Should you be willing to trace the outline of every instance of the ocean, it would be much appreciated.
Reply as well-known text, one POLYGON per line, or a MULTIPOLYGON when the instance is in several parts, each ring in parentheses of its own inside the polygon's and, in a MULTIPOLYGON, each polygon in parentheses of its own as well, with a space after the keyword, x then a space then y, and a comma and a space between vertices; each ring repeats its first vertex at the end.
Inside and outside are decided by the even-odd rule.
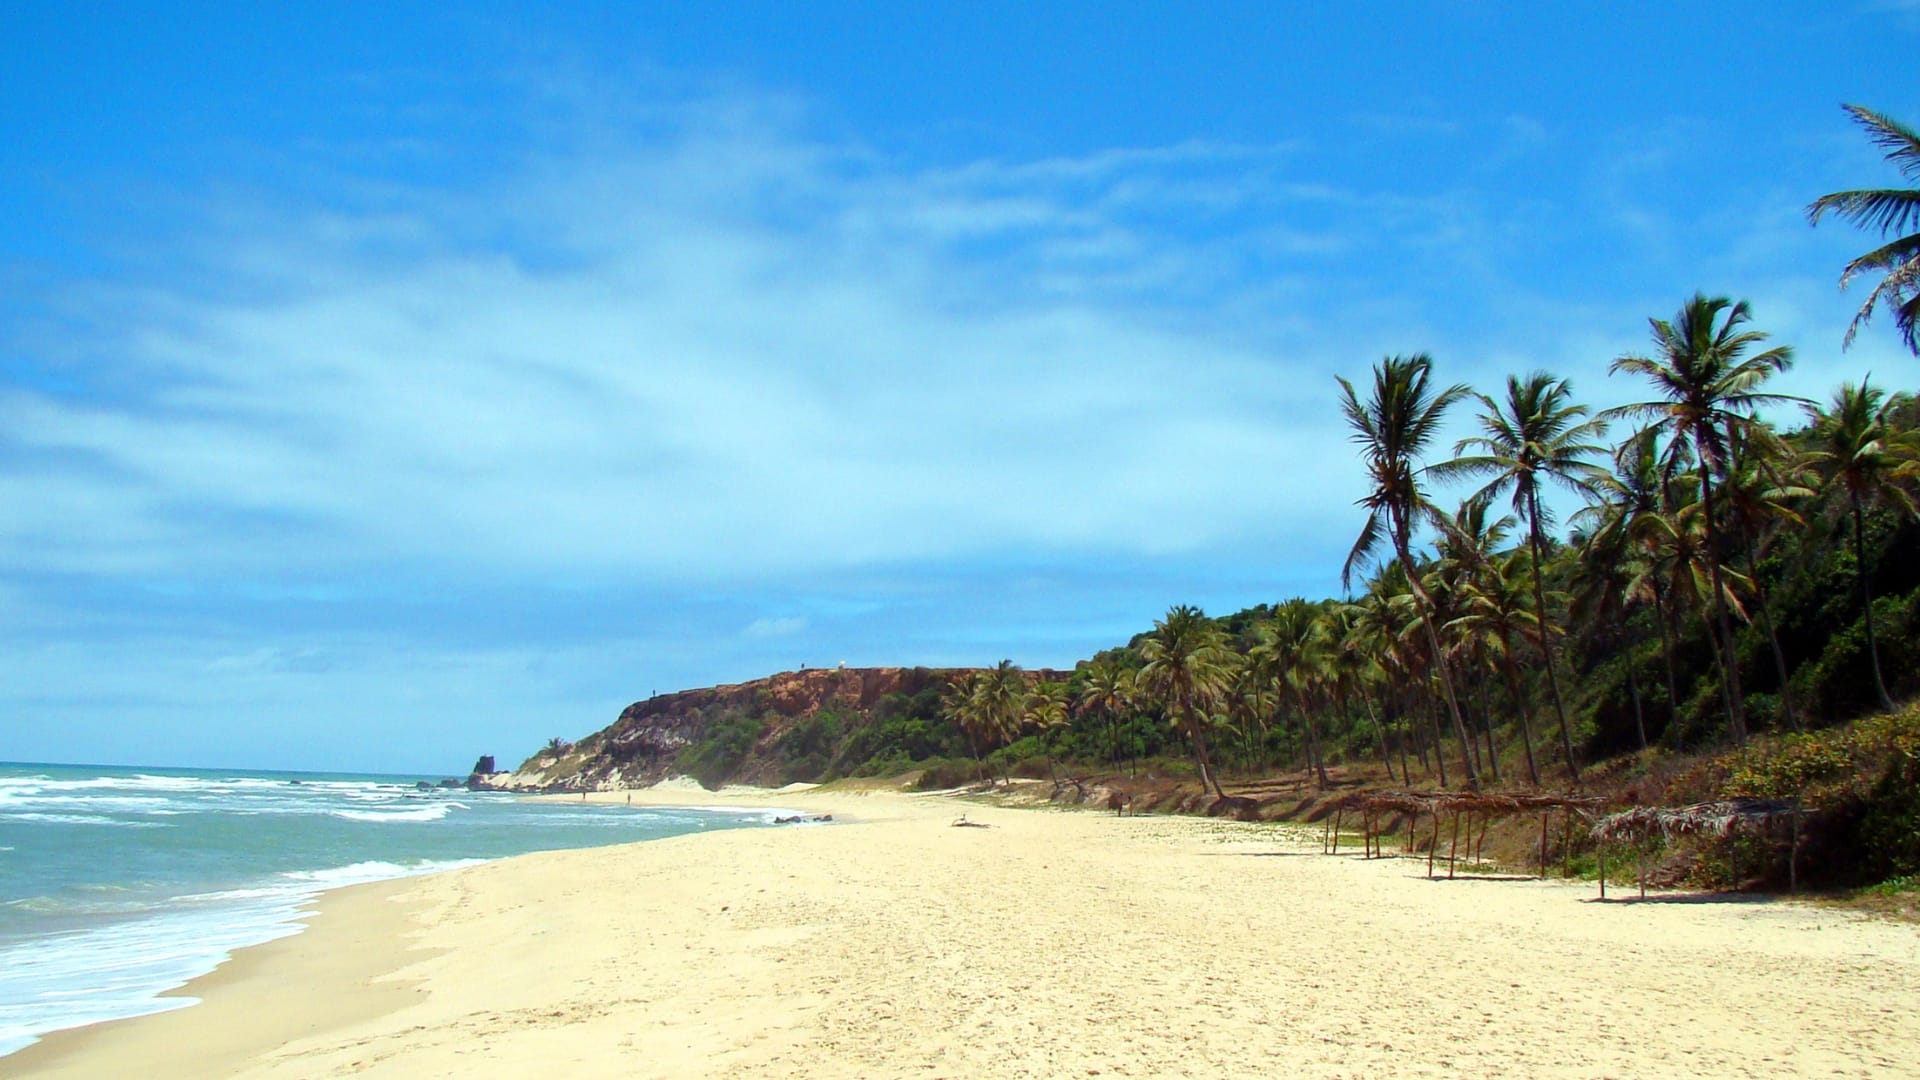
POLYGON ((157 996, 217 967, 233 950, 300 932, 302 914, 321 891, 343 885, 427 873, 533 851, 608 845, 720 828, 770 826, 778 812, 528 802, 511 795, 417 786, 421 777, 0 763, 0 1057, 18 1050, 50 1031, 190 1005, 193 999, 157 996))

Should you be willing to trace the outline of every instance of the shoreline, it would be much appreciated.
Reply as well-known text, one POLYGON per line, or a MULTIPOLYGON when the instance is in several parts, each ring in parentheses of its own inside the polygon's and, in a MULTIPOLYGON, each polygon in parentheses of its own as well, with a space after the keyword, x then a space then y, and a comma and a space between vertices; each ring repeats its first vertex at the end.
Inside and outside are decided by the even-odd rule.
POLYGON ((1011 807, 886 792, 635 790, 636 805, 720 805, 833 813, 837 827, 716 831, 615 846, 525 855, 434 875, 328 891, 306 932, 250 949, 181 991, 204 999, 193 1007, 53 1034, 3 1061, 8 1076, 457 1075, 485 1068, 600 1076, 1385 1075, 1899 1075, 1920 1052, 1920 1033, 1905 1021, 1920 1007, 1920 929, 1801 904, 1672 897, 1597 903, 1585 885, 1523 880, 1426 881, 1409 860, 1330 856, 1282 826, 1011 807), (949 828, 962 813, 985 829, 949 828))

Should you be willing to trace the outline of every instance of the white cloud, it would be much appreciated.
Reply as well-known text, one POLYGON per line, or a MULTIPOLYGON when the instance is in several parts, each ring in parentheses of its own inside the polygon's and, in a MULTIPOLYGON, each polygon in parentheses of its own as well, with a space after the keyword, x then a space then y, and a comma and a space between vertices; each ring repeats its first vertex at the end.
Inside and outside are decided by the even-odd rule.
POLYGON ((1238 162, 1252 152, 1200 146, 936 174, 867 173, 857 155, 739 122, 719 131, 538 166, 500 191, 392 196, 377 211, 249 213, 205 249, 191 288, 156 283, 140 305, 97 294, 98 362, 130 392, 85 402, 13 390, 0 407, 26 446, 112 464, 115 474, 13 471, 7 544, 18 562, 64 572, 300 572, 395 561, 460 565, 511 575, 571 570, 680 581, 1034 548, 1172 552, 1200 549, 1253 531, 1332 477, 1319 470, 1288 485, 1247 486, 1244 469, 1309 457, 1334 431, 1328 415, 1288 404, 1325 380, 1302 363, 1275 359, 1125 301, 1152 278, 1192 276, 1198 251, 1147 242, 1137 226, 1092 204, 1168 164, 1238 162), (1092 198, 1061 194, 1057 177, 1098 189, 1092 198))

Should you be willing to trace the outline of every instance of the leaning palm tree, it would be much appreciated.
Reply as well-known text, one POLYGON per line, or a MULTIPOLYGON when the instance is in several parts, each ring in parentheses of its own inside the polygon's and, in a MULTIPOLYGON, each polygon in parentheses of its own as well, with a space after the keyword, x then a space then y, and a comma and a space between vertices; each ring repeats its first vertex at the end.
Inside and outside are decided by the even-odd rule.
POLYGON ((1535 625, 1568 768, 1576 784, 1580 775, 1559 683, 1541 570, 1543 539, 1555 516, 1542 497, 1550 485, 1581 494, 1590 491, 1605 471, 1587 460, 1606 451, 1596 440, 1605 434, 1605 420, 1587 418, 1587 407, 1572 403, 1570 383, 1539 370, 1524 377, 1509 376, 1504 402, 1480 394, 1482 435, 1462 440, 1455 450, 1457 458, 1443 467, 1446 473, 1492 477, 1474 498, 1489 499, 1510 491, 1512 508, 1526 523, 1535 625))
POLYGON ((1864 380, 1859 385, 1843 384, 1825 409, 1808 409, 1813 416, 1811 462, 1823 474, 1827 491, 1841 494, 1851 520, 1857 584, 1864 613, 1866 637, 1877 698, 1883 710, 1895 708, 1884 682, 1877 649, 1863 527, 1864 510, 1875 504, 1885 504, 1909 516, 1920 514, 1920 507, 1909 484, 1917 471, 1916 450, 1909 432, 1904 439, 1892 421, 1893 413, 1907 402, 1907 395, 1897 394, 1890 397, 1864 380))
MULTIPOLYGON (((1885 275, 1850 322, 1842 347, 1850 345, 1857 330, 1869 320, 1877 304, 1884 299, 1893 309, 1895 322, 1909 350, 1920 356, 1920 230, 1920 187, 1842 191, 1820 197, 1805 209, 1811 223, 1816 224, 1829 211, 1862 227, 1876 230, 1883 239, 1894 233, 1896 238, 1850 262, 1843 270, 1839 283, 1843 289, 1858 274, 1877 272, 1885 275)), ((1866 131, 1870 140, 1885 151, 1885 157, 1908 181, 1920 181, 1920 133, 1876 112, 1851 104, 1843 106, 1866 131)))
POLYGON ((1628 354, 1615 359, 1609 371, 1641 375, 1651 382, 1660 399, 1616 407, 1601 414, 1602 420, 1623 417, 1642 421, 1668 437, 1670 471, 1682 453, 1690 454, 1696 464, 1711 585, 1708 603, 1710 638, 1716 634, 1722 669, 1721 687, 1731 735, 1741 743, 1746 736, 1734 643, 1719 555, 1723 540, 1716 527, 1715 484, 1728 474, 1736 445, 1751 438, 1761 423, 1754 414, 1760 407, 1798 403, 1800 399, 1758 390, 1768 378, 1791 367, 1791 349, 1780 345, 1748 356, 1748 351, 1766 341, 1765 333, 1739 329, 1751 318, 1747 303, 1697 294, 1682 307, 1674 321, 1649 319, 1658 355, 1650 357, 1628 354))
POLYGON ((1411 553, 1411 534, 1417 523, 1430 518, 1434 509, 1422 490, 1423 459, 1436 436, 1445 410, 1470 393, 1468 386, 1458 384, 1436 391, 1431 384, 1432 360, 1425 354, 1386 357, 1374 367, 1372 393, 1364 402, 1345 378, 1338 379, 1345 395, 1341 406, 1368 471, 1372 490, 1358 502, 1368 510, 1368 518, 1343 567, 1343 585, 1349 585, 1357 568, 1375 557, 1385 542, 1405 572, 1455 731, 1469 788, 1477 785, 1467 731, 1435 623, 1433 605, 1411 553))
POLYGON ((1224 632, 1197 607, 1179 605, 1171 609, 1139 646, 1144 663, 1137 676, 1137 684, 1164 704, 1171 720, 1188 739, 1204 784, 1221 797, 1225 795, 1212 768, 1204 731, 1228 697, 1239 659, 1229 646, 1224 632))

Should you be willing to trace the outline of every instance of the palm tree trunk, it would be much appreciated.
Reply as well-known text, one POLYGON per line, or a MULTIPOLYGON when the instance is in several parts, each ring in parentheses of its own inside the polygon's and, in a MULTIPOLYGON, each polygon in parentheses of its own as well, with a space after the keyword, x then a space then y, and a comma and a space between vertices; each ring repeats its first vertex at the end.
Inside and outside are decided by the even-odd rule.
POLYGON ((1633 705, 1640 750, 1645 751, 1649 746, 1645 726, 1643 704, 1632 655, 1630 649, 1625 649, 1623 653, 1633 705))
POLYGON ((1788 669, 1770 612, 1770 599, 1759 573, 1756 551, 1758 546, 1752 531, 1742 518, 1742 539, 1747 573, 1754 587, 1763 629, 1767 637, 1776 666, 1780 689, 1779 693, 1781 712, 1794 732, 1801 733, 1803 729, 1791 700, 1788 669))
MULTIPOLYGON (((1427 715, 1431 723, 1431 734, 1422 742, 1430 744, 1432 759, 1427 765, 1430 773, 1437 771, 1440 788, 1449 787, 1442 748, 1444 739, 1438 696, 1429 691, 1426 696, 1427 715)), ((1427 677, 1430 682, 1434 678, 1430 672, 1427 677)))
POLYGON ((1203 783, 1203 789, 1210 786, 1218 797, 1224 798, 1224 792, 1212 768, 1204 736, 1198 719, 1188 710, 1187 718, 1191 745, 1201 772, 1203 783))
POLYGON ((1495 785, 1502 783, 1494 737, 1494 721, 1487 684, 1487 679, 1479 679, 1484 734, 1486 747, 1486 759, 1495 785))
POLYGON ((1317 726, 1311 704, 1304 691, 1298 695, 1298 706, 1307 738, 1308 755, 1310 766, 1316 777, 1317 789, 1324 790, 1328 785, 1328 781, 1318 736, 1317 726))
POLYGON ((1461 710, 1456 697, 1445 655, 1433 620, 1431 599, 1420 582, 1418 573, 1404 542, 1396 529, 1396 546, 1400 562, 1405 572, 1431 652, 1431 659, 1440 682, 1455 731, 1469 788, 1478 787, 1478 778, 1471 759, 1470 743, 1461 710))
POLYGON ((1504 666, 1509 687, 1522 728, 1525 756, 1530 784, 1537 789, 1540 785, 1540 777, 1531 741, 1530 709, 1520 688, 1517 673, 1517 667, 1512 659, 1511 644, 1509 640, 1509 647, 1504 666))
POLYGON ((1661 628, 1666 689, 1669 700, 1669 715, 1668 728, 1672 728, 1678 721, 1677 675, 1675 665, 1675 646, 1676 629, 1674 625, 1674 614, 1665 600, 1665 588, 1657 583, 1653 591, 1657 618, 1661 628))
POLYGON ((1385 728, 1374 708, 1370 695, 1366 692, 1364 683, 1362 683, 1359 695, 1365 707, 1371 724, 1376 731, 1379 753, 1390 783, 1394 782, 1394 777, 1391 757, 1389 753, 1385 728))
MULTIPOLYGON (((1413 730, 1411 717, 1408 716, 1404 731, 1397 731, 1394 740, 1398 747, 1403 782, 1410 787, 1412 782, 1408 752, 1408 744, 1413 730)), ((1390 681, 1383 698, 1382 707, 1383 730, 1392 727, 1399 714, 1400 710, 1390 681)))
POLYGON ((1881 708, 1891 713, 1895 707, 1884 683, 1877 650, 1877 641, 1874 628, 1870 580, 1864 550, 1863 515, 1859 499, 1855 497, 1850 499, 1856 562, 1856 573, 1863 606, 1867 642, 1875 688, 1881 708))
POLYGON ((1545 661, 1551 700, 1554 706, 1562 738, 1564 755, 1573 780, 1577 784, 1580 779, 1580 770, 1576 759, 1559 684, 1549 628, 1541 569, 1540 546, 1540 521, 1537 501, 1530 501, 1529 547, 1533 589, 1536 606, 1535 615, 1539 638, 1539 646, 1545 661))
POLYGON ((1710 470, 1703 455, 1701 466, 1703 524, 1706 532, 1706 552, 1711 586, 1714 594, 1712 598, 1713 621, 1709 626, 1711 638, 1714 624, 1725 646, 1724 652, 1715 649, 1723 671, 1722 686, 1723 699, 1728 711, 1729 729, 1737 744, 1744 745, 1747 734, 1743 702, 1739 680, 1737 651, 1726 604, 1718 550, 1718 528, 1714 517, 1713 490, 1710 470))

